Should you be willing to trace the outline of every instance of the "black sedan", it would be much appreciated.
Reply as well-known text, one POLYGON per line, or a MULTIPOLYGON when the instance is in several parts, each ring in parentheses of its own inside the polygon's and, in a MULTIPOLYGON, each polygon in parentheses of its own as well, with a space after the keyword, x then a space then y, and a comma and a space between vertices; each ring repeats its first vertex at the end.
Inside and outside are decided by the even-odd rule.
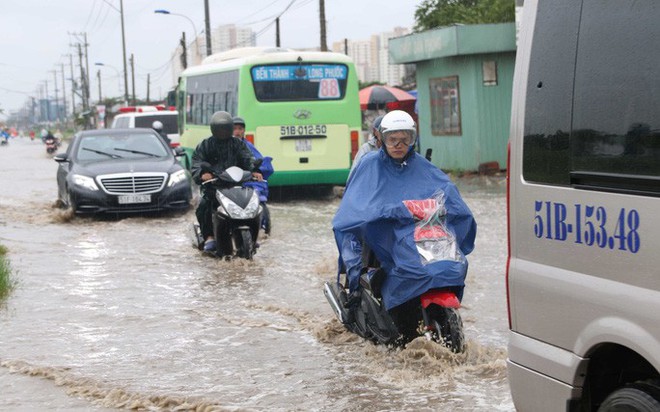
POLYGON ((59 163, 57 177, 59 202, 79 214, 90 213, 156 212, 170 210, 188 210, 192 196, 190 175, 178 162, 177 157, 183 155, 183 149, 177 148, 174 153, 153 129, 101 129, 76 133, 65 154, 59 154, 53 159, 59 163))

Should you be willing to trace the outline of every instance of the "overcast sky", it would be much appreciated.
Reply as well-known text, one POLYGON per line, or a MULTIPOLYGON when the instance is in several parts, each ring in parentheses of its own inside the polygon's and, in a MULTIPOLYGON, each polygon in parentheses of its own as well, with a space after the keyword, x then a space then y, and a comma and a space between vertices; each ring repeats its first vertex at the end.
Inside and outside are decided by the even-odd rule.
MULTIPOLYGON (((0 0, 0 26, 2 30, 0 37, 0 108, 9 111, 22 107, 28 96, 36 96, 39 86, 48 80, 49 94, 53 96, 54 70, 57 69, 57 85, 61 89, 60 63, 64 65, 66 79, 70 77, 69 54, 73 54, 77 66, 77 49, 70 46, 83 40, 81 33, 87 33, 92 99, 98 100, 97 61, 123 71, 119 0, 0 0)), ((151 98, 163 97, 172 86, 170 60, 183 30, 190 40, 194 25, 200 35, 204 29, 204 0, 124 0, 124 11, 127 60, 132 52, 135 57, 137 96, 146 96, 146 74, 151 73, 151 98), (190 18, 153 13, 157 9, 164 9, 190 18)), ((319 0, 287 0, 209 0, 211 28, 229 23, 250 27, 258 34, 257 46, 275 46, 274 18, 290 6, 279 20, 282 47, 299 48, 318 47, 320 43, 319 18, 319 0)), ((348 38, 354 40, 368 39, 370 35, 391 30, 397 26, 413 28, 414 12, 422 0, 325 0, 328 48, 333 42, 348 38)), ((123 80, 112 67, 101 68, 102 94, 119 97, 123 80)), ((70 84, 67 80, 67 99, 70 99, 70 84)))

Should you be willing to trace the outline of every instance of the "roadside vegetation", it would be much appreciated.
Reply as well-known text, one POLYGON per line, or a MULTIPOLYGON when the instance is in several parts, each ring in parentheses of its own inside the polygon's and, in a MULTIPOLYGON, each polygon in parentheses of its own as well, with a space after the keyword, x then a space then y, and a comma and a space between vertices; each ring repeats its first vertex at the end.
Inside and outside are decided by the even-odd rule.
POLYGON ((457 24, 485 24, 515 22, 515 0, 424 0, 417 8, 415 14, 415 31, 421 31, 450 26, 457 24))
POLYGON ((7 254, 7 250, 5 246, 0 245, 0 301, 7 297, 14 285, 14 282, 11 277, 11 268, 9 260, 7 254))

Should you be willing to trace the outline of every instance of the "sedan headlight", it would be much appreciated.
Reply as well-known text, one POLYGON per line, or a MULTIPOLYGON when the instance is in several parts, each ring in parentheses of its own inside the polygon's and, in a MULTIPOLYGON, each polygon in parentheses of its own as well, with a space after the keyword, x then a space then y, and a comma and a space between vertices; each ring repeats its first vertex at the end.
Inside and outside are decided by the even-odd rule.
POLYGON ((87 176, 75 174, 73 175, 72 176, 72 181, 75 185, 80 186, 89 190, 93 191, 97 191, 98 187, 96 183, 93 178, 87 176))
POLYGON ((186 171, 182 169, 175 172, 170 175, 168 183, 168 187, 171 187, 177 184, 186 180, 187 179, 186 172, 186 171))

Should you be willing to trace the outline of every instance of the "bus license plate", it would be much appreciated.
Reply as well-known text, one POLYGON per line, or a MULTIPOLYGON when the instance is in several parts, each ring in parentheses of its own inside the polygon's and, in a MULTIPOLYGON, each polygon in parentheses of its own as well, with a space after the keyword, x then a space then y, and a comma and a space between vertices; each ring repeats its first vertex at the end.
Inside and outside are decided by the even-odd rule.
POLYGON ((296 149, 297 152, 308 152, 312 150, 312 146, 311 141, 310 139, 300 139, 295 141, 296 149))
POLYGON ((118 204, 123 204, 148 203, 151 202, 151 195, 147 194, 148 195, 124 195, 118 196, 118 204))

